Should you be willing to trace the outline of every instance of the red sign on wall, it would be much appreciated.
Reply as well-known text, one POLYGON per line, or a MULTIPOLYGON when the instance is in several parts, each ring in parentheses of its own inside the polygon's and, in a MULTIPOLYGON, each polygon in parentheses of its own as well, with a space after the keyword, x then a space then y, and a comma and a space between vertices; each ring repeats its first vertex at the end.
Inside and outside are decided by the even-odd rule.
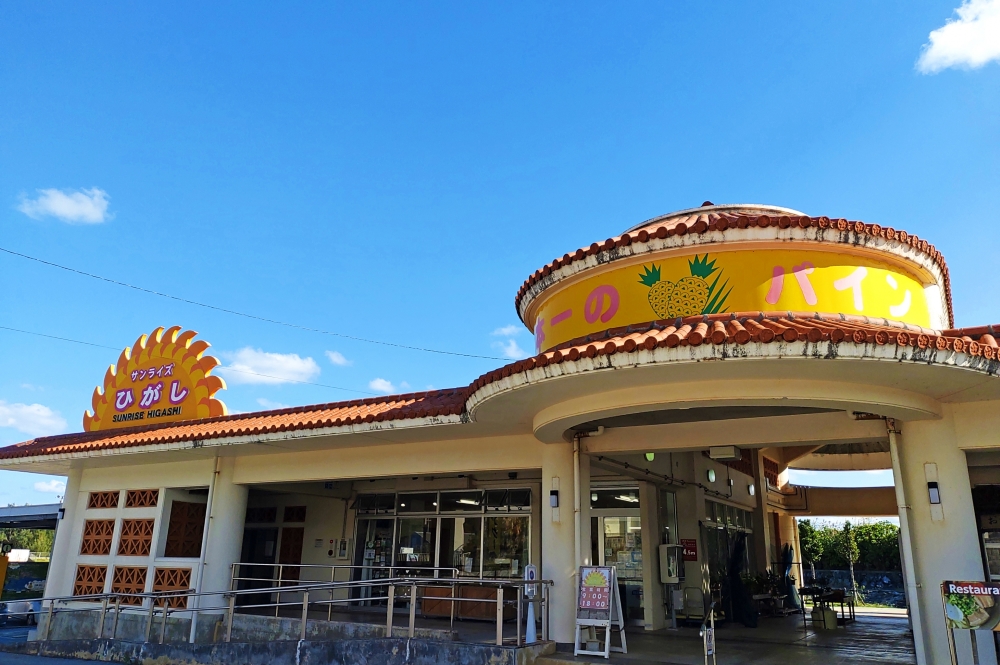
POLYGON ((683 549, 682 558, 683 556, 683 561, 698 561, 697 543, 696 539, 680 539, 680 543, 683 549))

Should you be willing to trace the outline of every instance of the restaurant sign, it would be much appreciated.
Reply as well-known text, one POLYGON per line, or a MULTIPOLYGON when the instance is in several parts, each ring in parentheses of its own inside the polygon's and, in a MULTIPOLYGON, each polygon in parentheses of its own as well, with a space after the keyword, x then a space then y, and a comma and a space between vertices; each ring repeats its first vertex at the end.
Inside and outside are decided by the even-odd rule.
POLYGON ((222 378, 210 374, 220 363, 215 357, 203 355, 210 345, 202 340, 194 341, 198 333, 175 326, 168 329, 159 327, 150 334, 140 336, 133 346, 124 349, 115 364, 108 368, 102 385, 95 388, 92 399, 92 410, 83 414, 84 431, 100 431, 146 424, 155 424, 227 415, 227 409, 224 403, 213 396, 226 386, 222 378))
POLYGON ((946 581, 941 584, 947 627, 951 629, 1000 631, 1000 585, 978 582, 960 582, 946 581))

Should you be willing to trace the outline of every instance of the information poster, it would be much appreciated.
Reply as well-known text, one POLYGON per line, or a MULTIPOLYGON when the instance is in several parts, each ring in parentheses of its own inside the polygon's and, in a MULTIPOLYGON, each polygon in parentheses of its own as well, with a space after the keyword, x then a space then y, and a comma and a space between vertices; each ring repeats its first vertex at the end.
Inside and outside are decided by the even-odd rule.
POLYGON ((581 568, 578 609, 587 612, 587 618, 599 618, 592 613, 602 613, 610 617, 611 605, 611 591, 612 569, 608 567, 585 567, 581 568))
POLYGON ((947 627, 951 629, 968 630, 985 630, 1000 631, 1000 585, 978 582, 959 582, 947 581, 942 584, 942 590, 947 627))

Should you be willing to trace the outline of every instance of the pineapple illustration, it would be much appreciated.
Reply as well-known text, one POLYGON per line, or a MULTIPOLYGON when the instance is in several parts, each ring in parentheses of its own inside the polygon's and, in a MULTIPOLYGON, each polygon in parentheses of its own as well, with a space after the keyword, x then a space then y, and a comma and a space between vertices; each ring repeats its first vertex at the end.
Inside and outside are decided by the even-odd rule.
POLYGON ((710 284, 707 280, 720 269, 715 267, 716 260, 708 261, 708 253, 702 257, 695 256, 689 263, 690 276, 681 277, 676 283, 661 279, 661 268, 653 264, 644 267, 639 281, 650 289, 647 295, 648 302, 659 318, 685 317, 700 314, 714 314, 724 310, 724 306, 732 289, 727 289, 728 279, 719 287, 720 272, 710 284))

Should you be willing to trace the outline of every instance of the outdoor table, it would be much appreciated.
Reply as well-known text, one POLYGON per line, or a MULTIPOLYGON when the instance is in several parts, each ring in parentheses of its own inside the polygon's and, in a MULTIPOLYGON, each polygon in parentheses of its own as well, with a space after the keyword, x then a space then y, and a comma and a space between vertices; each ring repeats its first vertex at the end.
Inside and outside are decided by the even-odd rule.
MULTIPOLYGON (((856 621, 854 595, 848 593, 843 589, 825 589, 817 587, 804 587, 799 589, 800 595, 803 599, 807 596, 811 598, 814 607, 820 607, 829 608, 833 605, 839 603, 840 607, 840 615, 838 619, 838 624, 845 624, 856 621)), ((807 630, 806 622, 812 620, 805 610, 805 605, 803 601, 803 630, 807 630)))

